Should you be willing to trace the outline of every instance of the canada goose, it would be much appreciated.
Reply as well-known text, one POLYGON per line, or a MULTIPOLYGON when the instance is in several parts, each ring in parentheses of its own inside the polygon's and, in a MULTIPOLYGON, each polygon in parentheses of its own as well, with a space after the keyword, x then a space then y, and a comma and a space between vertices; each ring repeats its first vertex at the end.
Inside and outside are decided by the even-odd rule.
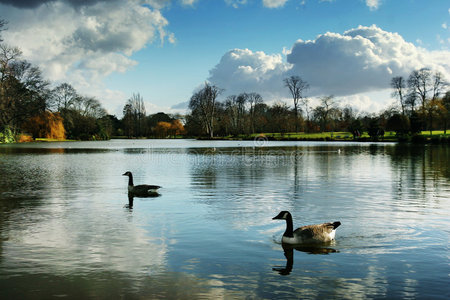
POLYGON ((126 176, 130 177, 129 178, 128 185, 128 192, 133 194, 136 195, 142 195, 144 196, 153 194, 157 193, 157 190, 162 187, 155 185, 138 185, 134 186, 133 183, 133 176, 131 172, 128 171, 121 175, 126 176))
POLYGON ((292 215, 287 211, 281 211, 273 220, 281 219, 282 220, 286 220, 286 230, 283 235, 282 239, 282 243, 293 244, 308 244, 325 243, 330 242, 334 240, 336 228, 342 224, 339 221, 331 223, 326 223, 314 225, 309 225, 298 228, 294 231, 293 228, 293 224, 292 215))

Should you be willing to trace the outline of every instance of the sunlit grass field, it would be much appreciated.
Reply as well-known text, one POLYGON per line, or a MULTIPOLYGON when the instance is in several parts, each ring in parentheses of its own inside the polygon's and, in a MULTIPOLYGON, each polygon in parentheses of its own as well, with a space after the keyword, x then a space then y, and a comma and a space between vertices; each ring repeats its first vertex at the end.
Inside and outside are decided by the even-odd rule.
MULTIPOLYGON (((295 133, 291 132, 292 133, 263 133, 253 134, 249 136, 252 138, 263 138, 263 137, 283 140, 284 139, 312 140, 349 140, 353 140, 353 135, 349 132, 333 132, 311 133, 307 133, 303 132, 295 133)), ((443 130, 432 131, 432 136, 429 131, 422 131, 421 134, 426 137, 437 136, 446 137, 450 136, 450 132, 448 130, 445 135, 443 130)), ((380 137, 381 140, 392 141, 397 141, 397 134, 393 131, 386 131, 383 137, 380 137)), ((360 138, 370 138, 367 132, 363 132, 360 138)), ((245 136, 239 136, 243 138, 245 136)))

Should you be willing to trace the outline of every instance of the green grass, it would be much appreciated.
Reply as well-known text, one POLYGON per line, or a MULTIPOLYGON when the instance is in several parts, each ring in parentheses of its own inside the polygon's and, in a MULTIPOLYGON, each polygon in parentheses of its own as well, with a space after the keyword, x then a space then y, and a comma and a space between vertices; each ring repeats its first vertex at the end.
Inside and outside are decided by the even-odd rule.
POLYGON ((36 138, 35 141, 42 142, 60 142, 71 141, 75 141, 77 140, 63 139, 59 139, 43 138, 36 138))
POLYGON ((311 133, 306 133, 302 132, 296 133, 290 132, 292 133, 283 133, 285 134, 277 133, 268 133, 252 134, 251 137, 255 137, 255 138, 262 135, 268 137, 278 138, 283 139, 283 138, 290 139, 290 138, 295 139, 309 139, 307 138, 314 139, 328 138, 339 139, 353 139, 352 133, 348 132, 333 132, 311 133))
POLYGON ((432 131, 432 135, 430 135, 430 131, 421 131, 421 133, 422 135, 430 137, 430 136, 434 136, 438 135, 443 136, 450 136, 450 132, 448 129, 445 135, 443 130, 434 130, 436 131, 432 131))
MULTIPOLYGON (((260 136, 264 136, 268 138, 271 138, 283 140, 287 140, 291 139, 296 140, 331 140, 344 141, 353 140, 353 135, 349 132, 332 132, 310 133, 306 133, 302 132, 296 133, 292 132, 283 134, 279 133, 264 133, 252 134, 248 136, 240 135, 239 138, 256 138, 260 136)), ((393 131, 386 131, 384 135, 380 140, 385 141, 397 141, 397 134, 393 131)), ((450 136, 449 131, 445 135, 443 130, 432 131, 434 137, 435 136, 450 136)), ((363 132, 360 138, 364 138, 369 139, 370 137, 367 132, 363 132)), ((428 131, 422 131, 421 134, 426 137, 431 137, 428 131)), ((228 138, 233 138, 231 137, 225 137, 228 138)))

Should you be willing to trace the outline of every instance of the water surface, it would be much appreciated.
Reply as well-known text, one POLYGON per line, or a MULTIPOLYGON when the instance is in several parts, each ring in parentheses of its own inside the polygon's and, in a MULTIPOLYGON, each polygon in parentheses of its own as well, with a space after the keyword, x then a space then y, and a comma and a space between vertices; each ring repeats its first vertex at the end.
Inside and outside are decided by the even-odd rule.
POLYGON ((142 140, 114 140, 103 142, 36 143, 0 146, 0 298, 48 298, 55 297, 78 298, 219 298, 282 299, 365 298, 448 299, 450 272, 449 242, 450 232, 450 150, 444 146, 414 146, 386 144, 244 141, 142 140), (284 249, 280 243, 285 224, 271 219, 282 210, 290 210, 296 226, 333 221, 343 222, 337 231, 336 242, 320 249, 284 249), (160 196, 152 198, 134 198, 131 207, 127 193, 125 171, 133 171, 135 182, 161 185, 160 196))

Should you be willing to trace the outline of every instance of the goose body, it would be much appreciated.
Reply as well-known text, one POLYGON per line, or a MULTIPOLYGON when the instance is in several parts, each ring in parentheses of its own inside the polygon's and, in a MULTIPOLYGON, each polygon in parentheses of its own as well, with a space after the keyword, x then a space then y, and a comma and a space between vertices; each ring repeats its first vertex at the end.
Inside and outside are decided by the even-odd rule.
POLYGON ((128 171, 123 174, 123 176, 127 176, 129 177, 128 186, 128 192, 137 195, 148 195, 157 193, 157 190, 162 187, 155 185, 145 185, 147 184, 140 185, 136 185, 136 187, 133 183, 133 177, 132 173, 128 171))
POLYGON ((273 220, 281 219, 279 220, 286 220, 286 230, 283 235, 282 239, 282 243, 291 244, 309 244, 324 243, 331 242, 335 237, 336 228, 342 224, 339 221, 320 224, 310 225, 303 226, 294 230, 293 231, 293 226, 292 215, 287 211, 281 211, 275 218, 274 216, 273 220))

